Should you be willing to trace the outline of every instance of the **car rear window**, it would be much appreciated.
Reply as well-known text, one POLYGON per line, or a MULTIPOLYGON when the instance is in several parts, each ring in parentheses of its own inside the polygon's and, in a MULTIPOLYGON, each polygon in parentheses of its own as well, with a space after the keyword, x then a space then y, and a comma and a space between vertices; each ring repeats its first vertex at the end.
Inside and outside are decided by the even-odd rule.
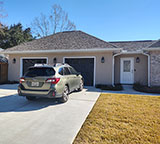
POLYGON ((30 68, 25 74, 25 76, 30 77, 44 76, 51 76, 55 75, 55 72, 53 68, 30 68))

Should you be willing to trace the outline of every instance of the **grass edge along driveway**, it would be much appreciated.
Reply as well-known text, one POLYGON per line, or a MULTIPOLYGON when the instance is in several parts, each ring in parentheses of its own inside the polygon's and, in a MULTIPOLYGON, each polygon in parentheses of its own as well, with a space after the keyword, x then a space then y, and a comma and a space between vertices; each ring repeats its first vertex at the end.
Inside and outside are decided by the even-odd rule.
POLYGON ((111 144, 124 143, 128 144, 141 143, 141 144, 148 143, 160 144, 160 96, 145 96, 139 95, 117 94, 101 94, 101 95, 94 106, 79 132, 74 141, 73 144, 89 144, 87 143, 96 144, 98 143, 103 144, 107 144, 107 143, 111 144))

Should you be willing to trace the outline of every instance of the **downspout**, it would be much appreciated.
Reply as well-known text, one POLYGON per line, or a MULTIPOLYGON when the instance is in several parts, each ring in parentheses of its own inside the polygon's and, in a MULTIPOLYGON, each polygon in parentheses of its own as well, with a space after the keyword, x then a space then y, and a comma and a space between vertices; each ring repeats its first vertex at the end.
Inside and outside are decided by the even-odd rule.
POLYGON ((115 86, 114 83, 114 77, 115 73, 114 75, 114 70, 115 58, 114 60, 115 56, 116 55, 113 55, 112 60, 112 86, 114 87, 115 86))
POLYGON ((151 73, 149 72, 151 72, 150 67, 150 55, 146 53, 142 53, 148 57, 148 86, 150 87, 151 86, 150 81, 150 77, 151 73))
POLYGON ((122 54, 123 53, 118 53, 114 55, 113 54, 112 63, 112 86, 115 86, 114 82, 115 78, 114 79, 115 75, 115 57, 122 54))

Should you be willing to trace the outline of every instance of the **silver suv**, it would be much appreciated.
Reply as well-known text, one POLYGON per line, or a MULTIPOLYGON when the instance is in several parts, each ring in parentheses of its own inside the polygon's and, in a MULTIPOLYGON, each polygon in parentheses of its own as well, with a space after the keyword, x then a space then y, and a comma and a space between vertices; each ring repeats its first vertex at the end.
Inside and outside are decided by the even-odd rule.
POLYGON ((44 64, 35 64, 35 66, 29 68, 27 72, 25 73, 23 77, 20 78, 20 80, 18 88, 18 92, 19 96, 27 96, 25 97, 29 100, 33 100, 38 97, 57 98, 58 101, 62 102, 66 102, 68 99, 68 94, 76 90, 81 91, 83 88, 83 77, 72 67, 67 64, 56 64, 56 66, 52 66, 44 64))

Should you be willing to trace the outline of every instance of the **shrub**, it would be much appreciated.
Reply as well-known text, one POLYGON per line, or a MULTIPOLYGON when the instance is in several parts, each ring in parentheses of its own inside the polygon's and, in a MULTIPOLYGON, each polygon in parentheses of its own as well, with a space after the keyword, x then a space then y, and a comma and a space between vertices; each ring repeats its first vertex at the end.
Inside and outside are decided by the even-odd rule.
POLYGON ((133 85, 133 89, 137 91, 149 93, 156 93, 160 94, 160 86, 157 86, 149 87, 145 85, 142 85, 138 83, 137 83, 133 85))
POLYGON ((5 84, 18 84, 20 82, 16 81, 8 81, 4 83, 0 83, 0 85, 5 84))
POLYGON ((123 88, 121 84, 116 84, 115 86, 109 85, 98 84, 97 83, 96 88, 99 88, 103 90, 108 90, 119 91, 123 90, 123 88))

